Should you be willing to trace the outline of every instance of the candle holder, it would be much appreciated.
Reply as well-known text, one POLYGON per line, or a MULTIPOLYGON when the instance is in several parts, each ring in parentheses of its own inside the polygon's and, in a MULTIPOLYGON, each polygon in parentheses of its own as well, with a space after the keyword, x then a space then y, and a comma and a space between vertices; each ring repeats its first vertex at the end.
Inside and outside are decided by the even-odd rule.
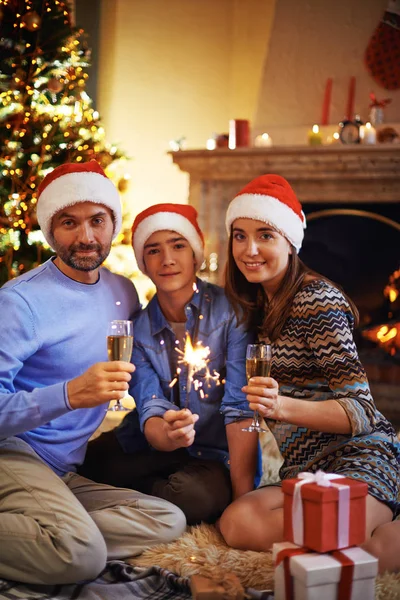
POLYGON ((376 131, 375 129, 369 121, 365 125, 361 125, 359 131, 360 139, 360 143, 363 144, 376 144, 376 131))
POLYGON ((250 132, 250 128, 249 121, 244 119, 233 119, 229 121, 229 148, 234 149, 238 147, 249 147, 250 132))
POLYGON ((263 133, 263 134, 256 136, 254 143, 255 148, 256 147, 270 147, 274 144, 272 144, 272 140, 268 133, 263 133))
POLYGON ((311 131, 309 131, 308 136, 308 141, 309 145, 322 145, 322 136, 320 132, 319 127, 318 125, 314 124, 311 131))

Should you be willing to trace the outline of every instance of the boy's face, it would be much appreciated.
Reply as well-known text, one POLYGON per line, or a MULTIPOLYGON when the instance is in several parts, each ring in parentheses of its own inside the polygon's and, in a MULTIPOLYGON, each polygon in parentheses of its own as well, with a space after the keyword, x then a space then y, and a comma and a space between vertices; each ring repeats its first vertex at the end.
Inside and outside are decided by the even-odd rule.
POLYGON ((158 292, 172 293, 192 289, 193 283, 195 279, 196 267, 193 250, 186 238, 174 231, 166 230, 154 232, 147 240, 144 246, 144 252, 143 256, 146 272, 155 285, 158 292))

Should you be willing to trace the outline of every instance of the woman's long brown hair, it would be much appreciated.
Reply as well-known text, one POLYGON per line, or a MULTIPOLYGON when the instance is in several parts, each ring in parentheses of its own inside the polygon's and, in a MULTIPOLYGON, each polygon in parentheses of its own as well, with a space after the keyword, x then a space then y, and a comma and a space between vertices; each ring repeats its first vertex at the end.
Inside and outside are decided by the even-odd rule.
POLYGON ((358 310, 353 302, 338 285, 306 266, 299 258, 294 247, 289 257, 288 267, 280 286, 270 301, 268 299, 261 284, 248 282, 237 266, 233 257, 232 248, 233 239, 231 234, 229 239, 228 256, 225 271, 225 292, 233 307, 240 323, 246 323, 249 328, 257 328, 260 336, 267 337, 272 341, 276 340, 279 336, 291 310, 294 297, 310 280, 310 278, 324 281, 337 288, 342 292, 349 304, 356 323, 358 323, 358 310))

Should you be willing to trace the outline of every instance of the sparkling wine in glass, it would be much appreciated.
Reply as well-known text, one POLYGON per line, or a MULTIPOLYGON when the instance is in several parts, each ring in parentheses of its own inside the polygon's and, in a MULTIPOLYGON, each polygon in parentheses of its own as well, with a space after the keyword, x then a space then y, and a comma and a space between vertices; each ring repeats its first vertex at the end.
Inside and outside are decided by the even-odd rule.
MULTIPOLYGON (((130 362, 132 353, 133 343, 133 325, 132 321, 126 320, 113 320, 108 324, 107 340, 108 360, 113 361, 122 360, 120 361, 130 362)), ((116 399, 115 404, 111 406, 109 406, 108 411, 129 411, 130 409, 122 405, 119 399, 116 399)), ((125 396, 125 398, 129 396, 128 391, 125 396)))
MULTIPOLYGON (((247 383, 253 377, 270 377, 271 359, 271 348, 270 344, 258 343, 260 344, 248 344, 246 352, 246 371, 247 383)), ((267 432, 268 430, 261 427, 259 420, 259 415, 257 411, 254 411, 252 423, 249 427, 241 429, 242 431, 251 432, 267 432)))

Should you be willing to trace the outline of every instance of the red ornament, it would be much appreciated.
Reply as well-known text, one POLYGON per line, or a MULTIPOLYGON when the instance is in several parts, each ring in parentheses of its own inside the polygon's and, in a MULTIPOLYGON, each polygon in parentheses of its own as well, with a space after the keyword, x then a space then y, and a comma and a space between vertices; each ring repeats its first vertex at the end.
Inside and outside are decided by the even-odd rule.
POLYGON ((63 83, 58 79, 54 77, 52 77, 48 82, 47 86, 49 90, 50 91, 54 93, 60 93, 63 88, 63 83))

